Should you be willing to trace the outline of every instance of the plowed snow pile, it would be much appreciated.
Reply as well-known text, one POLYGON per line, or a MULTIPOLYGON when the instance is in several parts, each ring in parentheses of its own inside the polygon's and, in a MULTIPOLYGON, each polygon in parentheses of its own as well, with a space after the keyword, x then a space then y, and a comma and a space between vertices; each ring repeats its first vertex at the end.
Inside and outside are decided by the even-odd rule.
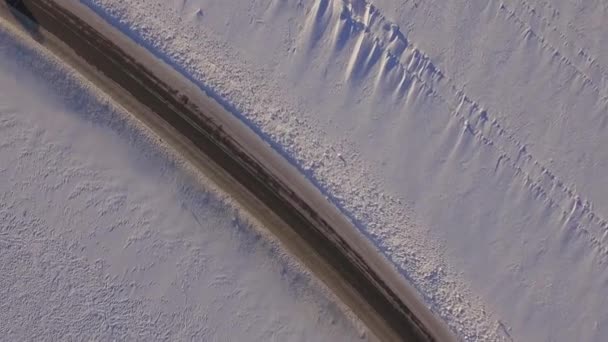
POLYGON ((80 0, 221 100, 228 109, 262 131, 266 138, 304 171, 358 226, 421 292, 428 303, 449 325, 464 340, 569 341, 604 341, 608 335, 608 286, 606 233, 608 226, 608 154, 607 102, 608 98, 608 7, 601 2, 555 0, 456 1, 372 0, 256 0, 236 1, 214 0, 80 0))
POLYGON ((226 199, 207 188, 196 173, 119 109, 80 80, 76 75, 0 26, 0 340, 7 341, 267 341, 338 341, 367 340, 364 328, 352 323, 321 287, 273 242, 260 234, 226 199))

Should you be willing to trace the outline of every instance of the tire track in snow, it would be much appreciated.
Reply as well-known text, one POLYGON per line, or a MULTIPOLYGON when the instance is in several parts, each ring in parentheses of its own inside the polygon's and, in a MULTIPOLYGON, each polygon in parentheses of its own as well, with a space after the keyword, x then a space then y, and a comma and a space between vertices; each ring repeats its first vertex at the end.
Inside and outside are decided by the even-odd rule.
MULTIPOLYGON (((308 22, 323 25, 334 21, 334 26, 331 32, 334 45, 345 44, 344 39, 355 39, 349 62, 346 69, 345 78, 351 82, 357 82, 359 78, 372 77, 372 73, 377 63, 376 88, 383 79, 391 82, 397 98, 403 94, 410 98, 417 87, 445 103, 451 116, 459 120, 461 126, 477 138, 478 143, 487 145, 495 150, 497 163, 495 168, 498 173, 500 167, 508 167, 514 169, 516 175, 529 192, 539 199, 546 202, 562 219, 564 225, 572 226, 586 236, 590 245, 600 250, 603 261, 608 257, 608 248, 605 241, 608 236, 608 221, 594 210, 593 203, 575 190, 574 186, 566 183, 530 153, 524 144, 493 117, 490 109, 486 109, 478 102, 474 100, 438 68, 426 54, 418 49, 400 30, 398 26, 386 19, 375 6, 368 2, 357 0, 333 0, 329 4, 313 7, 316 11, 310 11, 308 22), (330 21, 326 16, 333 17, 330 21)), ((600 90, 595 83, 551 45, 520 22, 523 32, 537 41, 541 48, 559 56, 559 60, 592 87, 599 96, 600 90)), ((327 32, 326 28, 309 25, 312 29, 307 32, 327 32)))
MULTIPOLYGON (((606 102, 608 93, 603 81, 605 79, 606 71, 600 64, 597 64, 601 78, 594 78, 591 72, 585 72, 583 67, 573 62, 572 56, 567 56, 553 43, 543 35, 529 23, 522 19, 515 11, 510 9, 505 5, 502 2, 499 7, 499 13, 503 14, 505 17, 519 27, 525 38, 529 37, 537 41, 540 46, 554 56, 558 58, 561 63, 574 71, 580 77, 591 86, 596 93, 599 99, 606 102)), ((595 62, 591 58, 584 54, 583 48, 578 48, 579 52, 584 56, 587 62, 591 63, 595 62)), ((565 44, 574 44, 566 40, 562 34, 565 44)), ((591 65, 586 67, 591 67, 591 65)))
MULTIPOLYGON (((528 1, 522 0, 518 4, 516 0, 513 2, 515 8, 520 7, 519 12, 517 9, 509 10, 505 5, 505 10, 512 12, 521 22, 525 22, 533 31, 542 31, 538 35, 543 39, 557 39, 557 43, 553 41, 552 46, 558 46, 560 42, 565 47, 571 45, 576 53, 574 56, 571 55, 567 57, 571 62, 573 60, 586 65, 577 68, 581 69, 588 68, 587 76, 602 87, 606 87, 606 80, 608 77, 608 70, 605 65, 598 61, 598 57, 593 55, 588 47, 568 39, 568 36, 550 19, 559 17, 560 11, 545 0, 539 6, 544 8, 538 9, 528 1), (602 77, 597 78, 594 74, 594 70, 602 77), (542 14, 544 12, 550 13, 550 17, 542 14), (535 26, 534 22, 538 23, 535 26)), ((604 98, 608 95, 604 93, 604 98)))

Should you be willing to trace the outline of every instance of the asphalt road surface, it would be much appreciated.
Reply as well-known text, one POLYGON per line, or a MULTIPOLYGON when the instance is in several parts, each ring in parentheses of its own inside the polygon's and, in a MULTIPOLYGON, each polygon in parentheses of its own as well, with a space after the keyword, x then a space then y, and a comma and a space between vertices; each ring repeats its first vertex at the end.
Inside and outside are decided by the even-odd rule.
POLYGON ((387 341, 437 341, 452 340, 452 336, 444 325, 430 313, 415 293, 386 261, 378 253, 355 234, 356 229, 319 193, 306 186, 304 177, 296 176, 293 168, 248 128, 214 102, 202 92, 143 49, 109 28, 100 30, 106 23, 89 13, 84 19, 77 6, 65 1, 39 0, 4 0, 0 5, 0 17, 31 36, 76 69, 140 120, 148 125, 206 173, 257 218, 355 313, 379 339, 387 341))

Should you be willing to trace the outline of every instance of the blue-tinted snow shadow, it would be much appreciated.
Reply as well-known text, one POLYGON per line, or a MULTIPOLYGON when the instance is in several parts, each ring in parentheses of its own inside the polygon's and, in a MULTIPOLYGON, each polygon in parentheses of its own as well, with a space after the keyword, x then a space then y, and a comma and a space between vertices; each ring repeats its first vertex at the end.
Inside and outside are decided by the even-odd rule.
POLYGON ((229 205, 216 193, 208 189, 205 184, 200 182, 196 175, 184 170, 182 162, 176 159, 159 145, 158 138, 139 127, 137 122, 120 111, 104 97, 99 97, 66 69, 49 60, 42 53, 14 40, 14 37, 0 30, 0 43, 7 41, 12 43, 8 48, 0 49, 0 59, 17 56, 15 67, 28 70, 23 73, 18 70, 23 77, 35 77, 38 85, 52 88, 48 95, 66 109, 65 113, 81 121, 89 123, 93 126, 106 130, 124 143, 128 150, 133 167, 144 174, 152 173, 158 177, 166 178, 176 189, 176 198, 187 215, 191 214, 202 229, 208 229, 197 220, 206 214, 232 216, 230 235, 238 246, 238 251, 246 257, 261 253, 275 263, 273 267, 279 274, 280 278, 288 284, 287 290, 298 298, 316 298, 320 310, 342 320, 346 324, 350 324, 337 303, 332 300, 327 300, 327 296, 312 277, 298 268, 275 242, 267 238, 240 212, 240 208, 229 205))
MULTIPOLYGON (((280 144, 275 141, 270 135, 266 133, 233 104, 212 88, 205 84, 204 82, 193 77, 188 70, 166 53, 162 52, 152 43, 144 38, 139 32, 133 31, 131 27, 124 21, 108 13, 107 10, 89 0, 81 0, 81 2, 87 6, 99 16, 105 20, 135 42, 146 49, 153 55, 171 67, 180 74, 202 90, 219 104, 227 111, 242 121, 245 125, 259 136, 292 165, 312 183, 330 202, 336 206, 341 213, 357 227, 358 231, 371 241, 384 257, 391 261, 394 266, 422 295, 426 294, 416 284, 408 274, 407 270, 400 266, 400 263, 391 256, 388 248, 384 247, 381 239, 377 238, 366 229, 366 225, 355 217, 354 213, 345 208, 345 203, 332 194, 332 192, 317 179, 312 170, 308 170, 303 167, 303 161, 297 159, 280 144)), ((427 297, 427 301, 433 302, 431 298, 427 297)))

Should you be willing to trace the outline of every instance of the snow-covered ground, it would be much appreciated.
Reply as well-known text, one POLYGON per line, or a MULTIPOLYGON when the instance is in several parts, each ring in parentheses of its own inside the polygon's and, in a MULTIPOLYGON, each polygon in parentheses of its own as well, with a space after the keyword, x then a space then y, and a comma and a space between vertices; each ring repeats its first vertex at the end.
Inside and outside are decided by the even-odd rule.
POLYGON ((608 94, 608 7, 596 1, 493 0, 489 1, 343 0, 172 0, 81 0, 223 102, 233 113, 261 130, 267 139, 293 161, 342 209, 422 293, 426 301, 463 340, 569 341, 604 341, 608 335, 608 286, 606 234, 608 227, 608 154, 607 106, 608 94))
POLYGON ((9 341, 60 340, 149 341, 157 340, 180 341, 340 341, 367 340, 365 328, 350 318, 316 281, 259 229, 253 227, 242 213, 169 149, 74 73, 30 43, 0 25, 0 323, 0 339, 9 341))

